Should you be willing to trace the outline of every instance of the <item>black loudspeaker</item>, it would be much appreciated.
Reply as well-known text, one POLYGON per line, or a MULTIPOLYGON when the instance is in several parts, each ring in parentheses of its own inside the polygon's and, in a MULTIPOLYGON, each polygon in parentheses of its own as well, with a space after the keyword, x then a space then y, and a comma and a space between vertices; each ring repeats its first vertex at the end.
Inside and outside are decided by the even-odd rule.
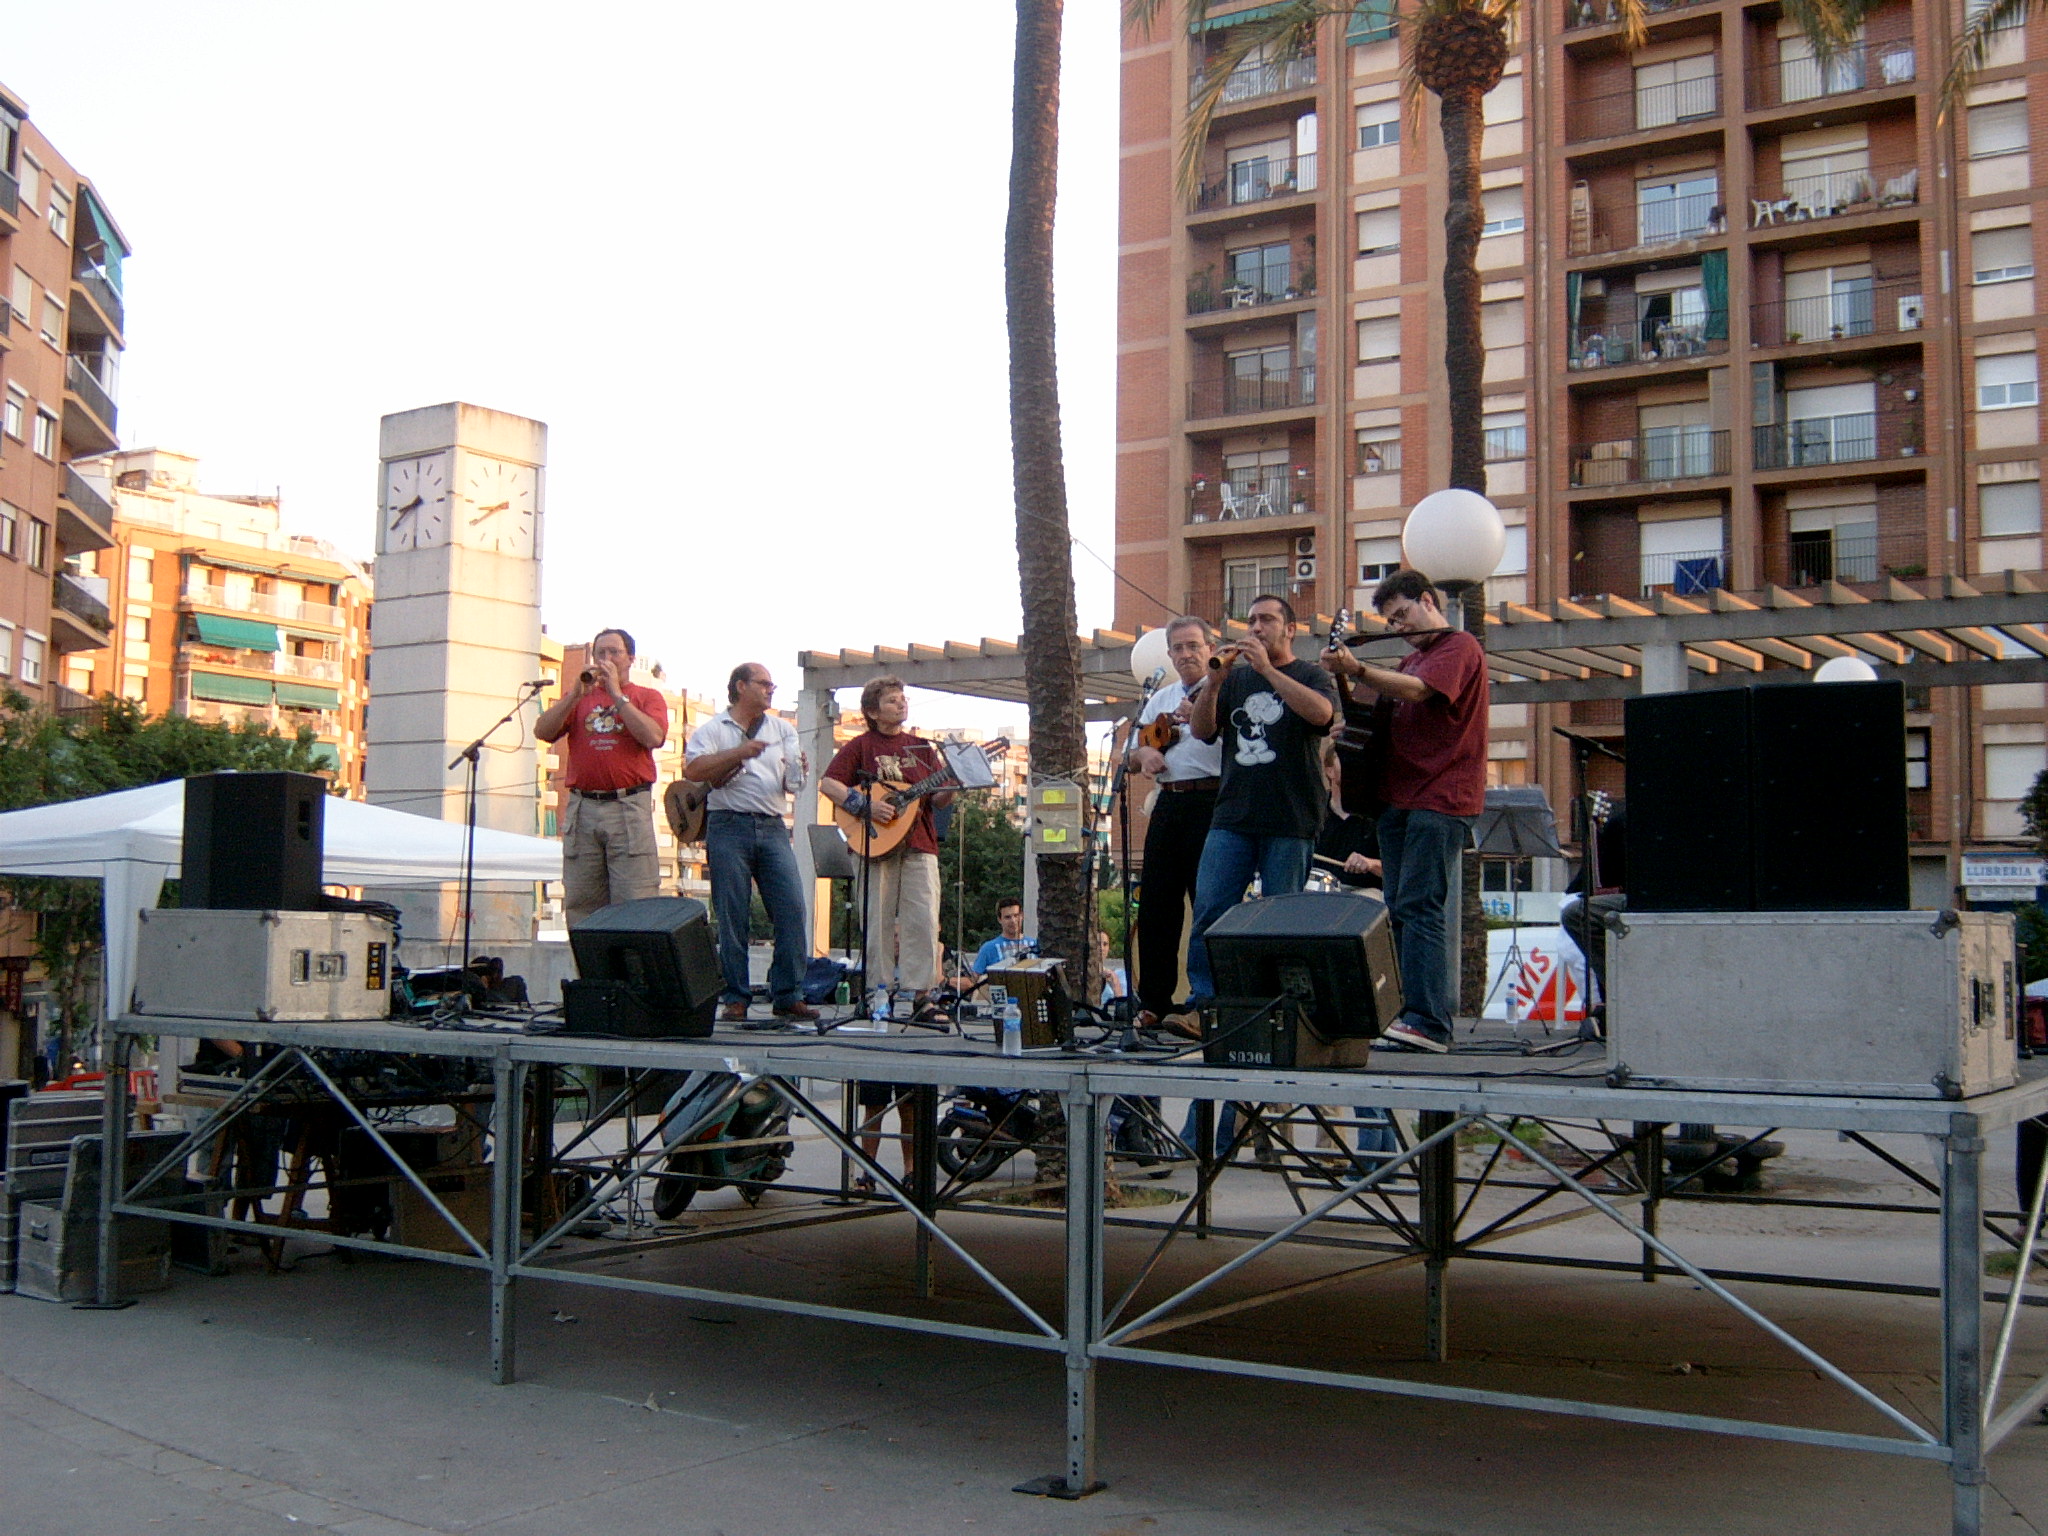
POLYGON ((1375 1037, 1400 1014, 1402 995, 1390 924, 1383 902, 1359 893, 1296 892, 1238 905, 1218 918, 1205 934, 1216 991, 1240 1000, 1264 1000, 1284 994, 1297 1000, 1307 1030, 1321 1042, 1375 1037))
POLYGON ((222 772, 189 777, 185 782, 180 897, 184 908, 322 910, 325 780, 315 775, 287 772, 222 772))
MULTIPOLYGON (((1755 911, 1751 806, 1749 689, 1727 689, 1635 697, 1626 700, 1626 893, 1632 911, 1755 911)), ((1603 871, 1603 879, 1614 884, 1612 871, 1603 871)))
POLYGON ((1903 684, 1894 680, 1757 688, 1750 691, 1756 910, 1813 911, 1903 910, 1911 906, 1903 684))
POLYGON ((723 983, 707 909, 701 901, 680 897, 657 897, 619 903, 600 909, 570 930, 569 938, 583 986, 565 986, 565 1032, 672 1037, 699 1037, 711 1034, 723 983))

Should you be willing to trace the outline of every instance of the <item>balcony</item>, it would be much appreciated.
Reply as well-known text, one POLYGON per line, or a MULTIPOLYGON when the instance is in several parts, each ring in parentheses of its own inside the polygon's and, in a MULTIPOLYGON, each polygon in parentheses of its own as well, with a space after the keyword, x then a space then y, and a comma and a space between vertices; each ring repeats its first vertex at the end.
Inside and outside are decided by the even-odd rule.
POLYGON ((184 712, 187 717, 196 721, 212 724, 223 724, 237 729, 245 725, 267 731, 274 728, 275 722, 272 711, 266 707, 241 706, 213 701, 193 699, 186 704, 184 712))
POLYGON ((1759 471, 1806 468, 1916 456, 1922 449, 1922 421, 1919 412, 1877 412, 1872 411, 1804 419, 1752 428, 1755 465, 1759 471))
MULTIPOLYGON (((124 329, 125 316, 123 300, 105 274, 97 268, 86 266, 72 275, 72 286, 86 295, 105 323, 105 330, 118 334, 124 329)), ((74 307, 74 328, 78 316, 74 307)))
POLYGON ((271 594, 232 592, 227 588, 193 584, 185 589, 184 600, 188 606, 212 608, 227 612, 248 612, 293 622, 313 623, 339 628, 344 622, 341 609, 332 605, 294 601, 271 594))
POLYGON ((1921 279, 1917 276, 1882 284, 1843 287, 1827 294, 1753 304, 1751 318, 1752 344, 1761 347, 1831 344, 1919 331, 1924 313, 1921 279))
POLYGON ((1310 407, 1316 403, 1316 369, 1313 365, 1299 368, 1276 368, 1255 373, 1233 374, 1190 384, 1188 417, 1194 419, 1236 416, 1310 407))
POLYGON ((184 657, 189 663, 206 667, 231 667, 238 670, 328 682, 340 682, 343 675, 342 662, 316 657, 291 655, 286 653, 189 642, 184 648, 184 657))
POLYGON ((107 605, 108 585, 105 578, 80 576, 60 570, 52 581, 52 645, 59 652, 99 649, 110 644, 111 620, 107 605))
POLYGON ((1302 263, 1298 273, 1295 264, 1264 265, 1255 273, 1241 274, 1219 290, 1215 285, 1214 273, 1206 269, 1190 282, 1188 293, 1188 314, 1193 315, 1248 309, 1315 297, 1315 272, 1312 265, 1302 263))
POLYGON ((1751 201, 1751 228, 1762 228, 1886 210, 1918 204, 1919 166, 1909 163, 1870 169, 1846 169, 1808 175, 1795 172, 1772 186, 1760 182, 1751 201))
POLYGON ((337 682, 342 680, 343 670, 341 661, 316 657, 292 655, 280 652, 273 657, 273 670, 278 675, 337 682))
POLYGON ((1573 142, 1602 139, 1676 127, 1713 118, 1720 113, 1718 74, 1644 87, 1618 93, 1567 101, 1567 139, 1573 142))
POLYGON ((1713 477, 1729 474, 1730 434, 1728 430, 1688 427, 1649 433, 1641 437, 1572 446, 1570 450, 1571 484, 1576 489, 1713 477))
POLYGON ((1271 517, 1312 515, 1316 505, 1314 476, 1305 468, 1231 474, 1221 480, 1201 477, 1188 491, 1186 521, 1191 524, 1225 523, 1271 517))
POLYGON ((1315 190, 1317 183, 1317 156, 1312 153, 1296 156, 1274 157, 1238 162, 1222 175, 1201 183, 1191 211, 1201 213, 1259 204, 1315 190))
POLYGON ((1728 350, 1726 314, 1717 310, 1694 322, 1648 320, 1610 325, 1577 327, 1572 333, 1568 367, 1573 371, 1701 358, 1728 350))
POLYGON ((1717 549, 1640 555, 1635 560, 1594 562, 1574 560, 1570 580, 1576 597, 1605 593, 1642 599, 1666 592, 1681 597, 1697 597, 1727 588, 1728 564, 1724 551, 1717 549))
MULTIPOLYGON (((1316 55, 1305 55, 1281 61, 1242 64, 1226 77, 1217 101, 1218 110, 1225 110, 1256 101, 1313 87, 1318 80, 1316 55)), ((1191 105, 1198 100, 1211 80, 1206 71, 1197 71, 1190 80, 1189 100, 1191 105)))
POLYGON ((18 180, 11 174, 0 169, 0 232, 13 233, 19 231, 19 191, 18 180))
POLYGON ((1851 531, 1836 529, 1797 534, 1784 541, 1765 544, 1759 549, 1760 579, 1766 583, 1789 587, 1820 586, 1831 580, 1849 583, 1876 583, 1889 576, 1912 580, 1926 575, 1926 541, 1919 535, 1881 537, 1873 531, 1851 531))
POLYGON ((67 556, 111 547, 114 542, 112 531, 112 509, 74 469, 66 465, 60 482, 56 506, 56 530, 58 544, 67 556))
POLYGON ((1835 50, 1825 64, 1811 56, 1782 59, 1753 70, 1748 78, 1751 109, 1766 109, 1914 82, 1916 75, 1915 47, 1910 40, 1879 43, 1861 43, 1835 50))
POLYGON ((96 374, 97 359, 88 354, 72 354, 66 359, 63 437, 77 452, 89 454, 108 451, 119 445, 116 435, 117 413, 112 398, 96 374))
MULTIPOLYGON (((1620 18, 1618 6, 1611 0, 1564 0, 1566 30, 1574 30, 1616 24, 1620 18)), ((1652 15, 1689 8, 1711 0, 1647 0, 1643 8, 1652 15)))
POLYGON ((11 304, 0 301, 0 353, 8 350, 11 345, 10 340, 12 311, 11 304))
POLYGON ((1581 256, 1643 250, 1725 234, 1727 213, 1718 189, 1649 200, 1616 200, 1594 205, 1573 214, 1569 222, 1568 256, 1581 256))

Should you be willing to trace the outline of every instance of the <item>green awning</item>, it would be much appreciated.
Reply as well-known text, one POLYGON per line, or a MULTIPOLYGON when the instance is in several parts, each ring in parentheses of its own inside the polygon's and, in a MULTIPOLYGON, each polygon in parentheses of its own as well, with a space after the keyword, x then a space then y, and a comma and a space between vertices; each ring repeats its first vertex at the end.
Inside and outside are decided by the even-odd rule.
POLYGON ((1395 34, 1395 0, 1362 0, 1354 9, 1347 28, 1346 45, 1365 45, 1387 40, 1395 34))
POLYGON ((280 705, 328 710, 340 708, 341 698, 338 690, 318 685, 280 680, 276 685, 277 698, 280 705))
POLYGON ((331 743, 315 741, 311 746, 311 755, 316 766, 329 771, 338 772, 341 765, 338 748, 331 743))
POLYGON ((205 643, 241 649, 275 652, 280 649, 277 627, 271 623, 250 619, 201 613, 195 615, 199 639, 205 643))
POLYGON ((269 706, 272 698, 272 682, 268 679, 193 671, 190 682, 191 696, 197 699, 262 706, 269 706))
POLYGON ((1289 5, 1284 2, 1253 7, 1228 13, 1207 15, 1198 23, 1190 26, 1190 32, 1201 33, 1266 19, 1289 9, 1289 5))
POLYGON ((78 191, 87 216, 88 229, 85 244, 89 252, 97 257, 109 283, 118 295, 122 290, 122 260, 131 253, 109 214, 90 186, 81 186, 78 191))

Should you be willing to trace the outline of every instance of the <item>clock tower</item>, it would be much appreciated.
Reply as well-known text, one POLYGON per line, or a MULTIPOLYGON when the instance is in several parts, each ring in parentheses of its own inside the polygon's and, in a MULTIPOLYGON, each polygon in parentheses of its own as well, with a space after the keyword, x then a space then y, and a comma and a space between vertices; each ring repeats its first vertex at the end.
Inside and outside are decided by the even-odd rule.
MULTIPOLYGON (((539 596, 546 429, 543 423, 465 403, 448 403, 385 416, 381 424, 372 651, 372 702, 368 712, 366 777, 369 802, 451 821, 465 820, 467 764, 449 762, 524 697, 540 653, 539 596)), ((494 736, 479 763, 477 826, 533 835, 541 831, 531 707, 494 736)), ((472 942, 516 942, 532 939, 532 893, 478 889, 472 942)), ((404 907, 407 936, 429 942, 460 938, 459 886, 436 892, 378 892, 404 907)))

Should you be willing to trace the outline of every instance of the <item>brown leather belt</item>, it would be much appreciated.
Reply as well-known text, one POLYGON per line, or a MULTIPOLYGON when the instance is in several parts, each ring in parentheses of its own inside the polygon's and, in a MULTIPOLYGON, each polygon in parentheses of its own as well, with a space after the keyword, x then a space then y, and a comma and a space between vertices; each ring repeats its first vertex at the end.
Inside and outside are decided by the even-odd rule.
POLYGON ((1220 787, 1220 776, 1210 776, 1176 781, 1162 781, 1161 788, 1170 793, 1184 793, 1200 791, 1213 791, 1220 787))
POLYGON ((653 785, 644 783, 617 790, 599 791, 589 791, 578 789, 572 792, 582 798, 596 801, 611 802, 650 791, 653 785))

